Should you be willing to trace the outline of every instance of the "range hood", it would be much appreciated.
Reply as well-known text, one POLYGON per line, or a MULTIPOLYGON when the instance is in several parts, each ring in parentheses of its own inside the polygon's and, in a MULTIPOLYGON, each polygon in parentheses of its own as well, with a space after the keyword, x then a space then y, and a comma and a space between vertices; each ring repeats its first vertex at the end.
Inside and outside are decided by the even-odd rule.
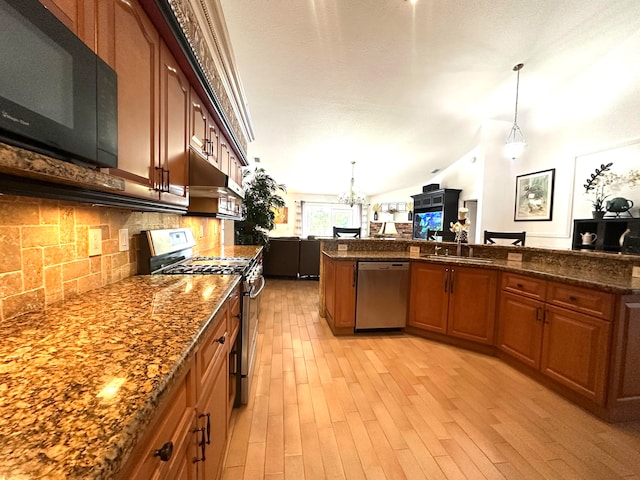
POLYGON ((241 209, 244 192, 240 186, 227 175, 208 162, 205 155, 190 146, 189 151, 189 205, 187 215, 204 216, 235 220, 242 220, 241 209))

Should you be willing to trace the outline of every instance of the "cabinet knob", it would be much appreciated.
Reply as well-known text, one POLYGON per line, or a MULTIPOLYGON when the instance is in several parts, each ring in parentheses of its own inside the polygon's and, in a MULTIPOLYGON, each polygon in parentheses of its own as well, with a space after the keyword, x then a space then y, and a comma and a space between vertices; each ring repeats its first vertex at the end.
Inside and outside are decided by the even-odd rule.
POLYGON ((160 460, 165 462, 170 460, 172 456, 173 450, 173 443, 170 441, 164 444, 161 448, 154 451, 153 456, 156 456, 160 458, 160 460))
POLYGON ((216 342, 221 343, 219 344, 224 345, 226 341, 226 334, 216 339, 216 342))
POLYGON ((569 300, 573 302, 575 302, 579 299, 577 297, 573 296, 569 296, 569 300))
POLYGON ((524 287, 522 283, 517 283, 516 286, 521 289, 524 287))

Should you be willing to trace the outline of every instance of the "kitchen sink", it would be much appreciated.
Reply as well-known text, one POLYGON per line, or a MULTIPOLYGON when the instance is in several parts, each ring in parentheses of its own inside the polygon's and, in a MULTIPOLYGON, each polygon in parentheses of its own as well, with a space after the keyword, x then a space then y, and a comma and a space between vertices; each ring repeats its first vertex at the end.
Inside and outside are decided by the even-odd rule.
POLYGON ((472 263, 491 263, 494 261, 490 259, 485 259, 473 257, 467 257, 452 255, 438 255, 431 254, 423 256, 426 258, 444 260, 458 261, 472 263))

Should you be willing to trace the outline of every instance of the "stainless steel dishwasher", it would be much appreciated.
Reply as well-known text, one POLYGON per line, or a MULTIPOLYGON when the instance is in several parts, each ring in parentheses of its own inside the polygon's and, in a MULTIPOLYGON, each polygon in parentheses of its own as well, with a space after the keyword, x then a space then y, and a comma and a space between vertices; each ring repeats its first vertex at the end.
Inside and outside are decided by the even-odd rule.
POLYGON ((409 262, 382 262, 358 262, 358 276, 356 298, 356 330, 395 328, 403 328, 406 324, 409 289, 409 262))

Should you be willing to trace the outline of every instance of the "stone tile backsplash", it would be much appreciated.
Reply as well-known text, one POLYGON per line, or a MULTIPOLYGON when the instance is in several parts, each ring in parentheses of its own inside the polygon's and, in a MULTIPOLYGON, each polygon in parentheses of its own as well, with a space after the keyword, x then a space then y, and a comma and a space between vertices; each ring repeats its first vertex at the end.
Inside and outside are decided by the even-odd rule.
POLYGON ((172 214, 134 212, 128 210, 61 201, 12 196, 0 194, 0 320, 6 320, 26 312, 41 309, 47 305, 120 280, 136 274, 138 234, 143 230, 163 228, 191 227, 196 237, 199 251, 220 247, 220 221, 212 218, 188 217, 172 214), (90 228, 100 228, 102 233, 102 254, 89 257, 89 232, 90 228), (129 251, 119 252, 119 229, 128 229, 129 241, 129 251))

